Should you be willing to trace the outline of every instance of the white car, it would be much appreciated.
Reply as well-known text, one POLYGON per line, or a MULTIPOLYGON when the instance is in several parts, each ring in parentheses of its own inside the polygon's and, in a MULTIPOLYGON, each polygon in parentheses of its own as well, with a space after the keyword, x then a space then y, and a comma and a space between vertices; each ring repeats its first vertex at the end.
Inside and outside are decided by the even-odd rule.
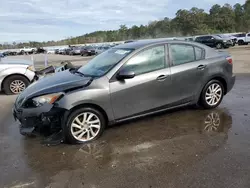
POLYGON ((35 76, 35 70, 33 65, 31 61, 19 60, 12 60, 5 58, 1 58, 0 61, 0 91, 4 91, 7 95, 17 94, 21 93, 23 90, 27 88, 34 78, 35 76))
POLYGON ((237 41, 238 45, 246 45, 250 43, 250 33, 239 33, 241 34, 237 34, 233 36, 237 37, 237 41))
POLYGON ((53 49, 48 49, 47 52, 47 54, 55 54, 55 50, 53 49))
POLYGON ((26 47, 22 48, 21 47, 20 52, 21 54, 30 53, 35 53, 36 52, 36 48, 26 47))

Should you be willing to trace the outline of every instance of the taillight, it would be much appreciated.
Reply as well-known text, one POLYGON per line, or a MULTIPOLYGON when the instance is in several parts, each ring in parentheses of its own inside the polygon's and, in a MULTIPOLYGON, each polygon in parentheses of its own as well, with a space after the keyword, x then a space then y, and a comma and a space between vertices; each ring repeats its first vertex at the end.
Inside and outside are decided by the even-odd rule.
POLYGON ((233 62, 232 57, 228 57, 226 58, 229 64, 233 64, 233 62))

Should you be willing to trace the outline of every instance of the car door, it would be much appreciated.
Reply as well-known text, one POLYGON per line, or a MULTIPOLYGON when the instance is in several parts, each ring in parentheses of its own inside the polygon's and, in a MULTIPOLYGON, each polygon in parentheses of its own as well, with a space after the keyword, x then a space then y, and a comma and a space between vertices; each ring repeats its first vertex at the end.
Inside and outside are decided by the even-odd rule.
POLYGON ((155 46, 142 50, 129 59, 121 68, 118 72, 127 72, 131 71, 135 73, 135 77, 130 79, 121 80, 115 79, 116 75, 114 75, 110 82, 111 100, 114 114, 116 119, 120 119, 146 112, 163 106, 167 103, 168 97, 168 91, 171 85, 170 72, 167 51, 165 45, 161 45, 155 46))
POLYGON ((202 38, 200 39, 202 44, 204 44, 208 46, 209 46, 210 42, 209 44, 209 37, 207 36, 202 36, 204 37, 200 37, 202 38))
POLYGON ((205 39, 205 43, 207 46, 214 47, 214 38, 211 36, 206 36, 205 39))
POLYGON ((176 43, 171 45, 170 43, 169 48, 171 60, 171 72, 172 86, 170 92, 172 93, 168 95, 170 95, 172 100, 172 105, 177 105, 191 102, 195 97, 202 83, 204 83, 205 76, 207 75, 207 63, 204 58, 205 54, 205 50, 197 46, 186 44, 176 43))

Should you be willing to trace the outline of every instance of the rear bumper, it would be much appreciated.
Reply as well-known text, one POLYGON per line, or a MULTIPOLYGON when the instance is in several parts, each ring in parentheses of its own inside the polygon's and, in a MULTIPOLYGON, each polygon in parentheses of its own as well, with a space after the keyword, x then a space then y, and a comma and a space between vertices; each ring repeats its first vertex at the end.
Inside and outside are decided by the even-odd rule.
POLYGON ((228 81, 227 88, 227 93, 231 91, 235 83, 236 77, 234 74, 228 81))

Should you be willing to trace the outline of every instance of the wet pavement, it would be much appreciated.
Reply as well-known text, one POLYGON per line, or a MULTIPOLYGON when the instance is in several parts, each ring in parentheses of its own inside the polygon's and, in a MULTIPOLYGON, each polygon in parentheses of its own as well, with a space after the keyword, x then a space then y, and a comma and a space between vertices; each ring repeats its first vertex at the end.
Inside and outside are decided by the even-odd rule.
POLYGON ((89 144, 72 146, 64 144, 51 147, 40 145, 42 138, 25 138, 19 134, 18 125, 11 116, 11 108, 16 97, 1 95, 0 98, 0 188, 18 188, 25 187, 48 188, 115 188, 129 188, 133 187, 144 188, 156 187, 171 188, 246 188, 250 187, 250 110, 250 75, 238 75, 235 87, 224 99, 223 103, 215 110, 203 110, 191 108, 185 108, 174 110, 138 120, 117 125, 107 129, 100 139, 89 144))

